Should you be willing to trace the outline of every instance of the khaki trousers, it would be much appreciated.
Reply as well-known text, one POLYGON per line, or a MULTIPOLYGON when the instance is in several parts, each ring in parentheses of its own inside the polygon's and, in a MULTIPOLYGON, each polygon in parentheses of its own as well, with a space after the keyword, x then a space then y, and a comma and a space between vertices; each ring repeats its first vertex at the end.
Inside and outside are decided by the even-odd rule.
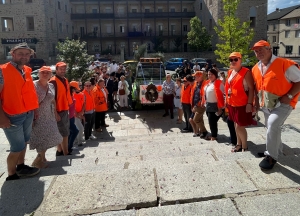
POLYGON ((204 124, 203 116, 206 110, 206 108, 204 107, 197 107, 195 108, 196 110, 193 120, 199 128, 201 133, 206 132, 207 132, 207 131, 204 124))

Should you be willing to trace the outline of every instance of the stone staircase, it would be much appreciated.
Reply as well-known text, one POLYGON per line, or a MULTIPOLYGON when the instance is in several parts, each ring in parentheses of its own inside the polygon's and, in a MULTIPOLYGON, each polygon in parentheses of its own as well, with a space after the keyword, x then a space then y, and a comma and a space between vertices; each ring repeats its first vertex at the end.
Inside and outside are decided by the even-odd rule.
MULTIPOLYGON (((280 215, 299 215, 300 153, 299 145, 300 135, 296 126, 299 113, 299 108, 290 117, 283 128, 282 137, 284 144, 284 154, 280 157, 279 162, 272 171, 262 172, 258 165, 261 159, 256 157, 258 152, 262 152, 265 148, 265 136, 266 130, 261 123, 256 127, 247 128, 249 139, 247 152, 231 153, 231 146, 227 145, 229 133, 226 124, 219 120, 219 141, 208 141, 198 138, 194 138, 191 133, 181 133, 180 130, 183 126, 168 118, 162 118, 160 111, 142 112, 110 113, 107 122, 110 126, 102 133, 95 133, 98 139, 94 141, 88 141, 84 146, 74 150, 72 156, 55 157, 55 148, 47 150, 47 158, 50 162, 49 168, 43 169, 38 176, 17 181, 5 182, 6 172, 0 179, 1 188, 0 207, 0 215, 99 215, 103 216, 152 215, 156 216, 169 215, 280 215)), ((5 160, 9 146, 4 139, 0 145, 0 173, 6 169, 5 160)), ((27 164, 31 163, 36 155, 36 151, 28 151, 26 156, 27 164)), ((0 134, 0 142, 4 136, 0 134)))

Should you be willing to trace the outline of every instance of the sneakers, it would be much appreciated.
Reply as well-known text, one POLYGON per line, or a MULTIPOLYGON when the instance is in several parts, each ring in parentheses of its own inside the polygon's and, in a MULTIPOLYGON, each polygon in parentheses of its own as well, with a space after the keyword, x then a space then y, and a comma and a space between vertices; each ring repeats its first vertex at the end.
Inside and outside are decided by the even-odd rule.
POLYGON ((92 136, 91 134, 90 139, 95 140, 98 138, 93 135, 92 136))
POLYGON ((40 170, 39 168, 31 167, 30 167, 26 165, 18 165, 17 168, 16 174, 21 177, 27 176, 27 177, 36 175, 37 174, 41 171, 40 170), (20 167, 18 171, 18 167, 20 166, 21 166, 21 169, 20 167))
POLYGON ((207 131, 205 132, 203 132, 200 136, 201 139, 205 139, 208 133, 207 131))
POLYGON ((18 175, 15 173, 15 174, 7 177, 6 180, 7 181, 13 180, 17 180, 20 179, 18 175))
POLYGON ((277 162, 276 160, 271 157, 272 156, 267 155, 260 163, 259 165, 262 170, 271 170, 277 162))

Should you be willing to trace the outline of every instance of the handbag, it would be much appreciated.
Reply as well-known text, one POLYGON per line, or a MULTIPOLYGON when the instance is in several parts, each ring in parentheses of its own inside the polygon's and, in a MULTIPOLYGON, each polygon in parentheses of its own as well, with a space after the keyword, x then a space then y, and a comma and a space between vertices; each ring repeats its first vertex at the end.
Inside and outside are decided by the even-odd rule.
POLYGON ((217 103, 206 103, 206 112, 218 112, 218 107, 217 103))
POLYGON ((125 95, 125 90, 123 89, 119 89, 119 95, 125 95))

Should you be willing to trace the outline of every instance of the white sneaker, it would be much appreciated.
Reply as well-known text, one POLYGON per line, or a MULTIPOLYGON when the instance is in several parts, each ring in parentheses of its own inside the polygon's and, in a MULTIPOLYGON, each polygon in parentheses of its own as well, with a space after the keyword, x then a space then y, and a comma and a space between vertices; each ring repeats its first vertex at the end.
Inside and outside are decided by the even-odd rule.
POLYGON ((93 135, 92 136, 91 134, 90 139, 94 140, 98 138, 93 135))

